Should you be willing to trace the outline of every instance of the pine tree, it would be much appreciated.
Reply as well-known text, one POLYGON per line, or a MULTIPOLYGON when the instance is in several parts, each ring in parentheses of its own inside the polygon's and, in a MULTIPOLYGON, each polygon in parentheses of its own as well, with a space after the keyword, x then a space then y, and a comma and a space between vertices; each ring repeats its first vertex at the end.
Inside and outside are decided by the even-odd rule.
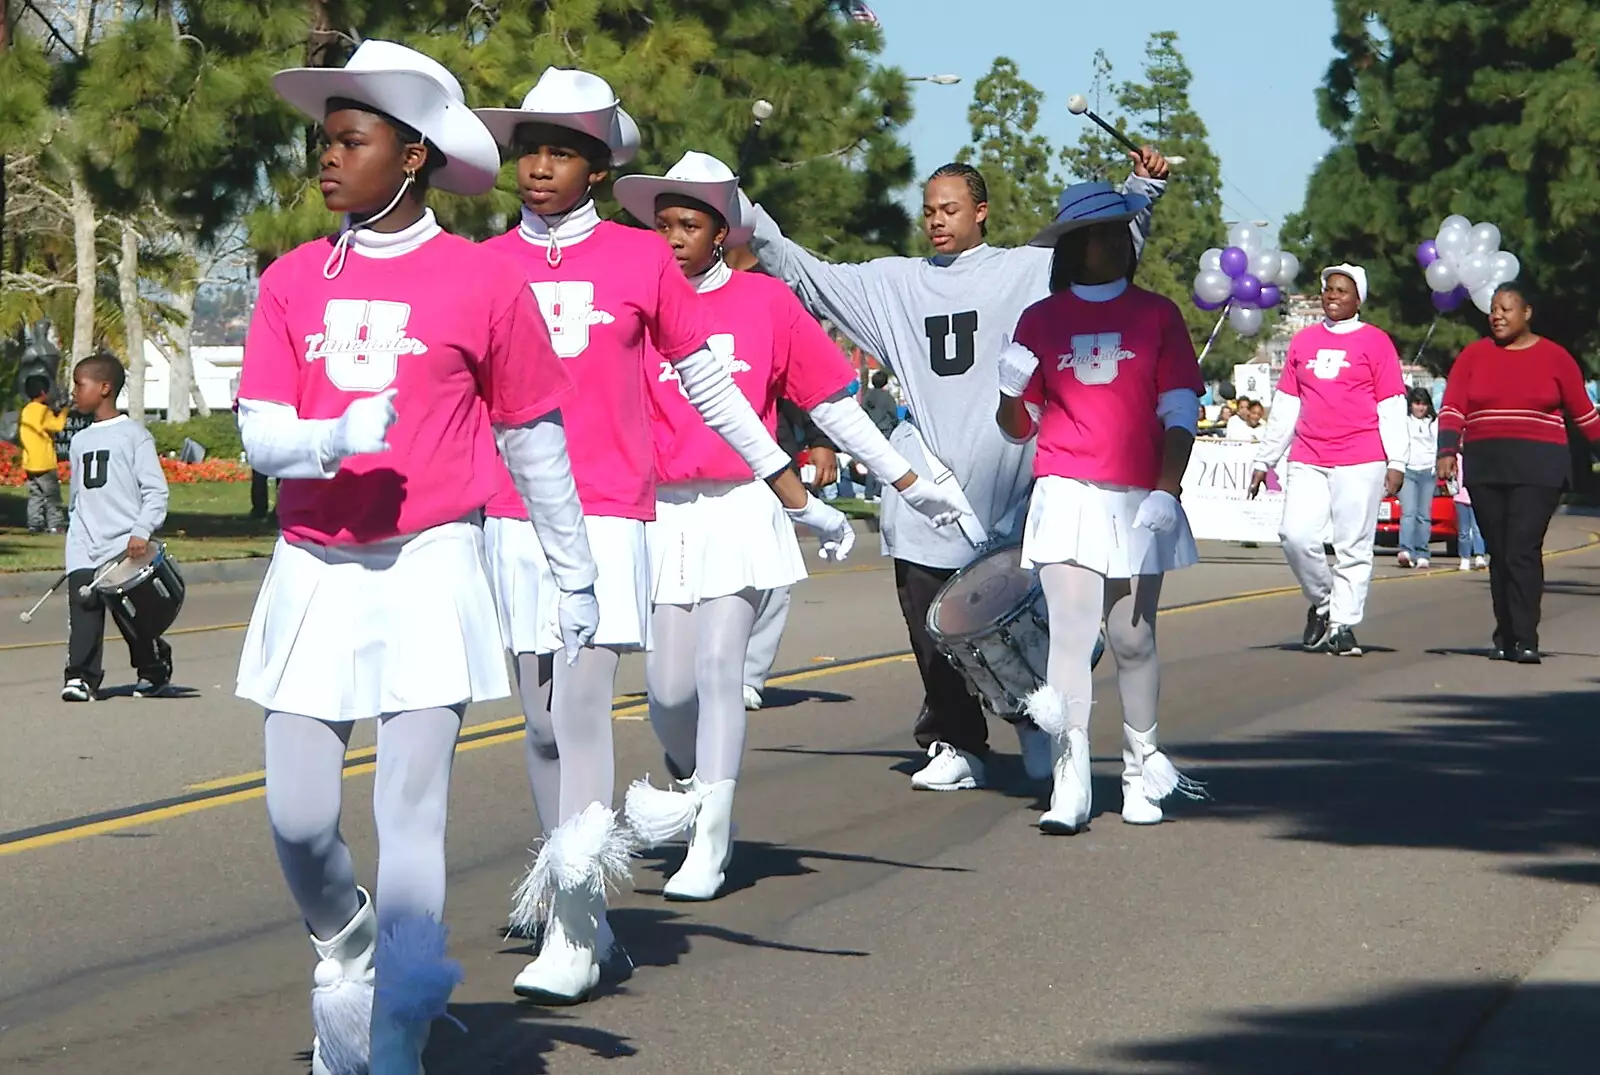
POLYGON ((1003 248, 1026 243, 1052 216, 1059 185, 1051 170, 1052 152, 1048 139, 1034 133, 1044 94, 1021 76, 1017 64, 1008 57, 997 57, 986 76, 978 81, 968 115, 972 130, 972 144, 958 151, 957 161, 973 164, 985 176, 989 198, 988 241, 1003 248))

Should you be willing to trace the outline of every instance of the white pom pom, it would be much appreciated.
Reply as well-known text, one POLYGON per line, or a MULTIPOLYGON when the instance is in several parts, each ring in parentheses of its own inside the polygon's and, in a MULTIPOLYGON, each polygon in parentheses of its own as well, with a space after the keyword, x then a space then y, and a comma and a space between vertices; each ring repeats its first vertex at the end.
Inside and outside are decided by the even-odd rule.
POLYGON ((331 987, 343 979, 343 967, 339 960, 331 958, 319 961, 314 972, 314 984, 318 987, 331 987))
POLYGON ((633 849, 629 831, 617 823, 615 812, 599 803, 591 803, 582 813, 569 819, 550 834, 541 847, 533 864, 516 889, 510 925, 514 930, 529 931, 548 914, 557 889, 569 891, 586 888, 599 895, 608 887, 617 887, 630 876, 630 857, 633 849))
POLYGON ((625 812, 628 825, 637 836, 641 846, 655 846, 679 836, 692 826, 698 813, 701 799, 698 795, 654 788, 647 777, 636 781, 628 789, 625 799, 625 812))
POLYGON ((1037 726, 1047 734, 1058 739, 1065 735, 1067 728, 1067 700, 1061 692, 1046 684, 1039 687, 1024 698, 1025 711, 1037 726))
POLYGON ((754 118, 758 120, 763 121, 771 117, 774 111, 774 106, 768 101, 764 99, 759 99, 753 105, 751 111, 754 118))
POLYGON ((455 987, 464 978, 460 964, 448 957, 448 928, 428 914, 401 918, 386 930, 377 947, 376 956, 377 987, 383 1011, 394 1020, 425 1025, 447 1015, 448 1000, 455 987))
POLYGON ((1087 112, 1089 107, 1087 99, 1082 95, 1075 94, 1069 97, 1067 104, 1068 110, 1075 115, 1081 115, 1087 112))
POLYGON ((317 965, 311 1007, 317 1054, 326 1070, 337 1075, 364 1075, 368 1069, 373 986, 346 978, 338 959, 325 959, 317 965))

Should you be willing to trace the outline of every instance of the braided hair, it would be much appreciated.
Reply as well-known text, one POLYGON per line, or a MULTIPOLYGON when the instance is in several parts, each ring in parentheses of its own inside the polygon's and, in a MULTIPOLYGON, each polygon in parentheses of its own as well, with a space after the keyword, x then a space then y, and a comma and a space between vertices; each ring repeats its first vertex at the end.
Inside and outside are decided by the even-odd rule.
MULTIPOLYGON (((928 182, 943 178, 957 178, 963 180, 976 206, 988 203, 987 184, 981 173, 971 165, 959 162, 951 162, 940 167, 930 175, 928 182)), ((980 224, 980 234, 987 236, 987 226, 986 221, 980 224)))

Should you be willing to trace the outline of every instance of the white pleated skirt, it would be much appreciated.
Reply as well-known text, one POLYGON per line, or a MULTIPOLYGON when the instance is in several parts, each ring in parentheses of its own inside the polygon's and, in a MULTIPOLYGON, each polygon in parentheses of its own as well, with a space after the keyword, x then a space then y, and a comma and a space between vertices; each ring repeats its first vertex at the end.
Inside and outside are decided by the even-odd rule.
POLYGON ((241 655, 236 694, 268 709, 336 722, 376 718, 382 715, 508 697, 510 688, 484 556, 483 531, 477 524, 463 521, 445 524, 405 538, 358 546, 324 547, 279 539, 254 608, 241 655))
POLYGON ((1027 568, 1056 563, 1074 564, 1115 579, 1169 572, 1197 564, 1198 552, 1187 519, 1180 506, 1178 527, 1162 535, 1132 525, 1139 507, 1151 490, 1046 476, 1036 480, 1023 530, 1022 565, 1027 568))
MULTIPOLYGON (((490 517, 485 524, 487 557, 503 644, 512 653, 548 654, 561 649, 558 609, 560 594, 531 521, 490 517)), ((585 522, 592 555, 599 571, 595 589, 599 610, 599 624, 593 645, 625 649, 649 648, 650 564, 643 520, 586 515, 585 522)))
POLYGON ((689 605, 749 589, 764 591, 789 586, 808 577, 793 525, 776 496, 763 481, 741 482, 692 482, 660 487, 657 491, 657 519, 647 526, 655 604, 689 605))

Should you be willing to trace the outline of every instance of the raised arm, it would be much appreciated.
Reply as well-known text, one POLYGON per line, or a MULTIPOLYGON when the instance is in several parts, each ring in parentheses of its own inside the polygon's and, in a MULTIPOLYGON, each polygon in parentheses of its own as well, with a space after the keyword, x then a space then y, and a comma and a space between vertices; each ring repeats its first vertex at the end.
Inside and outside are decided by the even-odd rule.
POLYGON ((784 236, 776 221, 759 205, 755 207, 756 224, 750 247, 763 269, 789 286, 814 313, 833 322, 858 345, 887 365, 893 358, 888 354, 887 337, 878 323, 875 296, 878 280, 894 259, 882 259, 862 264, 835 264, 824 261, 784 236))

